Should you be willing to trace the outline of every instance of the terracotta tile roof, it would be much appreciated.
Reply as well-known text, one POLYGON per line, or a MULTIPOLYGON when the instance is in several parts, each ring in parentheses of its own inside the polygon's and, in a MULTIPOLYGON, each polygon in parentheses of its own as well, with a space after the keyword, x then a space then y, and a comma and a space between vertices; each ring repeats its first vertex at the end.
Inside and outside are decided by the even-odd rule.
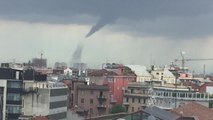
POLYGON ((118 75, 116 73, 112 71, 108 71, 105 69, 100 69, 98 70, 89 70, 88 72, 88 76, 98 76, 111 75, 118 75))
POLYGON ((178 108, 172 110, 172 111, 185 117, 196 117, 200 120, 213 120, 213 110, 210 109, 200 104, 195 102, 190 102, 192 103, 189 103, 178 108))

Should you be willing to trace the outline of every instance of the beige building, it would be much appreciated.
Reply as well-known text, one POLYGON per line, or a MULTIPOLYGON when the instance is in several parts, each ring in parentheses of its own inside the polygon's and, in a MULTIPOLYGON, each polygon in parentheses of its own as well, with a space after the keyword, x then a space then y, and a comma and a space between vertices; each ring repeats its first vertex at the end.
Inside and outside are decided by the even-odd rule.
POLYGON ((175 79, 176 79, 174 75, 166 68, 153 68, 155 69, 151 70, 151 74, 153 75, 153 79, 161 81, 163 80, 165 83, 171 84, 175 84, 175 79))
POLYGON ((135 112, 144 108, 147 106, 149 97, 148 90, 149 90, 149 86, 139 83, 129 83, 128 87, 124 94, 123 104, 124 104, 128 112, 135 112))
POLYGON ((137 65, 125 65, 128 67, 136 74, 136 82, 141 82, 150 81, 152 79, 152 75, 148 72, 146 67, 145 66, 137 65))

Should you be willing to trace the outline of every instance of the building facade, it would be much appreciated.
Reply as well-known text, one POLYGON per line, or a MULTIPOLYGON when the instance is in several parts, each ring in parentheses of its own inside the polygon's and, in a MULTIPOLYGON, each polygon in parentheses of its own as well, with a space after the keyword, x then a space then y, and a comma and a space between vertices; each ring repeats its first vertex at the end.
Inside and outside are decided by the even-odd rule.
POLYGON ((17 120, 21 114, 22 112, 22 97, 23 79, 23 72, 24 71, 15 69, 9 68, 0 68, 0 77, 1 87, 0 85, 1 91, 1 109, 1 116, 3 120, 5 119, 10 120, 17 120))
POLYGON ((6 103, 7 97, 6 99, 7 93, 7 80, 0 80, 0 120, 5 120, 6 116, 6 103))
POLYGON ((80 114, 88 117, 99 116, 109 114, 110 110, 111 110, 110 97, 109 88, 108 86, 96 85, 79 85, 77 88, 78 102, 77 106, 77 110, 76 112, 80 114))
POLYGON ((165 83, 170 84, 175 84, 176 80, 175 76, 171 73, 173 72, 171 72, 166 68, 155 68, 151 70, 151 74, 153 75, 153 79, 161 81, 163 80, 165 83))
POLYGON ((131 113, 131 112, 135 112, 143 109, 148 105, 149 95, 148 90, 149 92, 149 86, 145 85, 141 83, 129 83, 128 86, 127 90, 125 90, 123 101, 123 105, 125 105, 127 111, 131 113))
POLYGON ((208 107, 209 106, 209 102, 213 99, 209 98, 209 93, 200 93, 197 91, 193 91, 188 88, 183 86, 181 87, 169 87, 163 86, 165 87, 153 87, 153 92, 151 94, 152 100, 154 105, 155 105, 161 108, 166 109, 171 109, 179 107, 186 104, 190 102, 196 101, 198 103, 203 105, 204 106, 208 107))
POLYGON ((38 116, 48 116, 48 118, 53 119, 59 120, 60 119, 65 119, 67 115, 67 106, 68 88, 62 83, 51 82, 47 81, 43 82, 29 81, 25 81, 25 93, 23 101, 23 115, 26 116, 31 116, 35 115, 38 116))

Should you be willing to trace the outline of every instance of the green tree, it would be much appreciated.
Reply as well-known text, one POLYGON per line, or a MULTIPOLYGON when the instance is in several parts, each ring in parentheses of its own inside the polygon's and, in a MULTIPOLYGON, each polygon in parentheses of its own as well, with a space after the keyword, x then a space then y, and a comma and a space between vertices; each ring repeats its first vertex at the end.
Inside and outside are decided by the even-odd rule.
POLYGON ((213 101, 210 101, 209 104, 209 108, 213 108, 213 101))
POLYGON ((126 112, 126 110, 124 106, 120 105, 116 105, 116 106, 112 108, 111 113, 113 114, 117 113, 126 112))

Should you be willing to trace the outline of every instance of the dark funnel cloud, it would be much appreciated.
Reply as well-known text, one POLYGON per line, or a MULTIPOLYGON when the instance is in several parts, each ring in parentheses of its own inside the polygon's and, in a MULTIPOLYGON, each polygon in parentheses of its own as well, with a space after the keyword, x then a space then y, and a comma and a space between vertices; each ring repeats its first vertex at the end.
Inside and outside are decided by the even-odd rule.
POLYGON ((100 20, 93 26, 92 27, 90 31, 89 32, 85 37, 89 37, 93 34, 98 31, 107 24, 109 23, 105 22, 104 21, 102 18, 101 20, 100 20))
POLYGON ((82 53, 84 46, 82 43, 79 43, 72 56, 71 65, 75 64, 73 63, 79 63, 83 61, 81 61, 82 59, 82 53))
POLYGON ((103 16, 105 17, 101 17, 96 24, 92 26, 92 27, 86 36, 85 35, 86 38, 91 36, 93 34, 98 31, 105 26, 105 25, 110 24, 116 20, 116 18, 112 16, 103 16))

